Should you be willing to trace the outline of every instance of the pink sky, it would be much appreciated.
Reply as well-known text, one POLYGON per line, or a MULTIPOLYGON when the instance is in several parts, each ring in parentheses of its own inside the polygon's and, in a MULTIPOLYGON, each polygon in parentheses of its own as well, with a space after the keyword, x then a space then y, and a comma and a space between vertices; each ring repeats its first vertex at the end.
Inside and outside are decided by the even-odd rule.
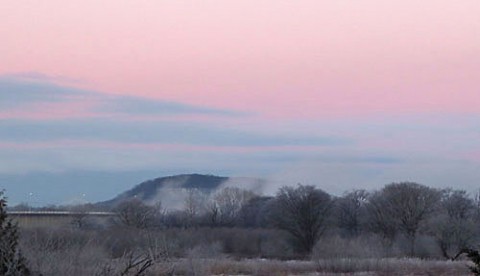
POLYGON ((99 191, 92 200, 105 200, 120 192, 119 187, 127 187, 149 178, 171 174, 196 172, 209 174, 259 176, 296 183, 317 184, 331 192, 342 192, 351 188, 376 188, 393 181, 409 180, 432 186, 478 189, 480 150, 480 0, 474 0, 217 0, 43 0, 2 1, 0 12, 0 188, 8 191, 13 203, 24 200, 26 191, 43 192, 44 202, 64 202, 72 191, 99 191), (65 186, 64 192, 51 192, 65 186))
POLYGON ((130 94, 208 106, 259 112, 269 116, 318 118, 327 115, 349 116, 368 113, 477 112, 480 102, 480 0, 450 1, 440 0, 410 1, 386 1, 376 0, 354 1, 339 0, 323 1, 249 1, 188 1, 62 0, 34 1, 19 0, 3 3, 0 12, 0 74, 36 72, 62 79, 70 85, 111 93, 130 94))

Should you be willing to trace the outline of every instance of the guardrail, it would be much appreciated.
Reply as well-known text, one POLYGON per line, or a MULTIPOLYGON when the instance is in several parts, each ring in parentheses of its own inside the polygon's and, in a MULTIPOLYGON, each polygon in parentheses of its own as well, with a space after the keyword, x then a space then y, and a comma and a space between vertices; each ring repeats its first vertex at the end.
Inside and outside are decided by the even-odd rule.
POLYGON ((75 216, 79 215, 94 216, 116 216, 117 214, 118 213, 110 212, 89 212, 67 211, 7 211, 8 216, 9 215, 16 216, 36 216, 36 215, 40 216, 44 215, 45 216, 75 216))

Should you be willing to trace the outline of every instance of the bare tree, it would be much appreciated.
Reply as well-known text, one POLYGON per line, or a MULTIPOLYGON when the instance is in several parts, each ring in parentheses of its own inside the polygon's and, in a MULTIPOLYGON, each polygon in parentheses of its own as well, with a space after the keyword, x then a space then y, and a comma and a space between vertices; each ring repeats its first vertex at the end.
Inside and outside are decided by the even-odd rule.
POLYGON ((442 196, 439 213, 430 221, 428 231, 435 239, 444 257, 448 259, 452 259, 454 254, 464 248, 470 248, 475 241, 476 231, 477 225, 474 219, 474 202, 464 190, 458 190, 447 189, 442 192, 442 196))
POLYGON ((187 194, 185 198, 185 203, 184 210, 186 217, 185 227, 190 227, 197 224, 196 223, 195 219, 205 212, 207 208, 206 204, 207 198, 205 194, 198 189, 188 189, 187 194))
POLYGON ((368 193, 364 190, 355 190, 348 193, 344 194, 344 196, 338 199, 336 203, 337 208, 338 222, 340 228, 345 229, 349 236, 357 236, 360 234, 360 230, 362 221, 362 217, 365 213, 365 206, 367 201, 368 193))
POLYGON ((475 222, 480 222, 480 189, 475 193, 473 201, 474 205, 474 219, 477 221, 475 222))
POLYGON ((85 205, 80 205, 72 206, 68 208, 72 213, 72 218, 71 223, 73 227, 77 228, 82 229, 88 226, 91 222, 89 218, 89 214, 88 213, 93 210, 94 210, 94 206, 90 204, 83 204, 85 205))
POLYGON ((426 186, 411 182, 403 182, 399 183, 393 183, 385 186, 381 191, 374 194, 370 201, 370 210, 373 215, 373 225, 389 228, 381 230, 382 233, 391 235, 393 233, 387 233, 393 231, 392 227, 397 227, 409 241, 409 251, 410 255, 414 255, 415 241, 422 222, 429 218, 439 203, 441 195, 440 191, 426 186))
POLYGON ((277 194, 270 207, 271 214, 270 220, 273 226, 286 231, 291 235, 299 252, 303 254, 310 253, 318 239, 325 231, 330 212, 332 208, 332 200, 329 194, 313 186, 305 186, 299 184, 296 188, 292 187, 282 187, 277 194))
POLYGON ((123 269, 119 275, 121 276, 132 275, 137 276, 141 276, 146 275, 147 270, 153 265, 153 261, 150 256, 146 255, 136 255, 132 252, 126 256, 126 261, 124 269, 123 269))
POLYGON ((95 276, 111 276, 113 275, 118 276, 142 276, 149 275, 148 271, 154 264, 154 260, 147 254, 138 254, 134 252, 127 252, 121 259, 122 262, 120 266, 117 261, 115 264, 111 261, 104 264, 99 269, 95 274, 95 276))
POLYGON ((213 201, 209 201, 211 202, 208 202, 207 225, 216 226, 219 224, 219 208, 217 204, 213 201))
POLYGON ((239 215, 237 222, 237 226, 243 227, 247 227, 251 228, 256 227, 260 228, 265 227, 267 222, 266 219, 267 212, 269 202, 273 199, 269 196, 256 196, 248 201, 241 209, 239 215))
POLYGON ((368 229, 373 232, 379 235, 382 239, 383 246, 388 250, 390 249, 393 243, 397 233, 397 224, 395 219, 392 215, 392 213, 389 207, 390 204, 387 199, 383 196, 382 192, 375 192, 369 196, 367 206, 368 229))
POLYGON ((115 210, 121 223, 127 226, 139 228, 147 228, 159 225, 163 214, 163 210, 160 202, 159 202, 153 206, 147 205, 137 198, 132 200, 124 201, 117 206, 115 210))
POLYGON ((235 187, 227 187, 222 189, 218 192, 214 194, 212 199, 209 205, 209 209, 211 220, 214 225, 225 226, 230 226, 234 225, 243 206, 251 199, 256 196, 253 192, 235 187))
POLYGON ((463 190, 458 190, 446 189, 442 191, 441 206, 446 212, 449 217, 453 219, 465 219, 473 216, 475 205, 474 201, 468 196, 467 192, 463 190))

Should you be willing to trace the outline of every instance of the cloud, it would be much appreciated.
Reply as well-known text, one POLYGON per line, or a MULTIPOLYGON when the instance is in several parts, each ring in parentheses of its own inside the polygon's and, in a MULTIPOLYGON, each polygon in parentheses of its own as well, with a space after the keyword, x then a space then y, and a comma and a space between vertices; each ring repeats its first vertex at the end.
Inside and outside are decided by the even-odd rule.
POLYGON ((244 112, 222 109, 190 105, 177 102, 167 101, 131 96, 113 95, 79 89, 52 83, 48 77, 41 74, 38 75, 31 73, 28 78, 16 75, 11 76, 7 75, 0 76, 0 109, 3 111, 14 111, 28 108, 35 104, 35 108, 41 108, 42 104, 47 106, 52 103, 60 103, 65 105, 82 103, 86 103, 85 110, 98 116, 105 115, 124 115, 133 117, 138 116, 151 115, 155 116, 170 115, 202 115, 228 117, 246 116, 251 115, 244 112))
POLYGON ((348 139, 326 136, 306 137, 293 135, 285 136, 270 135, 213 126, 209 123, 166 121, 118 121, 114 119, 104 119, 93 118, 89 119, 51 120, 42 121, 6 119, 0 120, 0 141, 10 141, 25 142, 65 140, 92 140, 134 143, 173 143, 199 145, 230 146, 286 146, 293 145, 300 146, 323 145, 339 145, 352 142, 348 139))
POLYGON ((78 83, 82 82, 78 79, 73 78, 61 75, 48 75, 40 72, 32 71, 25 71, 23 72, 19 72, 3 74, 0 77, 14 79, 24 81, 36 81, 43 82, 58 83, 56 82, 65 83, 78 83))
POLYGON ((3 110, 14 110, 18 108, 26 107, 30 104, 55 103, 66 103, 75 101, 87 97, 95 95, 94 93, 72 88, 64 87, 49 83, 42 82, 22 81, 12 78, 0 77, 0 108, 3 110))
POLYGON ((161 101, 129 96, 114 96, 112 97, 104 97, 101 99, 101 103, 96 110, 97 111, 141 115, 157 115, 180 114, 201 114, 206 115, 229 116, 246 116, 250 114, 238 111, 217 109, 183 104, 177 102, 161 101))

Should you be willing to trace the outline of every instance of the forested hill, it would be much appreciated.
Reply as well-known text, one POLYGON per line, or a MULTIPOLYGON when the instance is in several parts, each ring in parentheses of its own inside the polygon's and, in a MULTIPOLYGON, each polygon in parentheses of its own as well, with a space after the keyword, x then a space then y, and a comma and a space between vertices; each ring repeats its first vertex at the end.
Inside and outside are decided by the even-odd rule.
POLYGON ((181 175, 177 175, 157 178, 140 183, 133 188, 122 193, 114 198, 113 199, 97 203, 97 206, 106 207, 113 207, 122 201, 136 198, 146 202, 151 202, 160 196, 159 193, 165 193, 169 191, 174 191, 180 189, 198 189, 208 194, 229 181, 235 182, 240 185, 247 182, 261 185, 263 180, 248 178, 236 178, 197 174, 183 174, 181 175))

